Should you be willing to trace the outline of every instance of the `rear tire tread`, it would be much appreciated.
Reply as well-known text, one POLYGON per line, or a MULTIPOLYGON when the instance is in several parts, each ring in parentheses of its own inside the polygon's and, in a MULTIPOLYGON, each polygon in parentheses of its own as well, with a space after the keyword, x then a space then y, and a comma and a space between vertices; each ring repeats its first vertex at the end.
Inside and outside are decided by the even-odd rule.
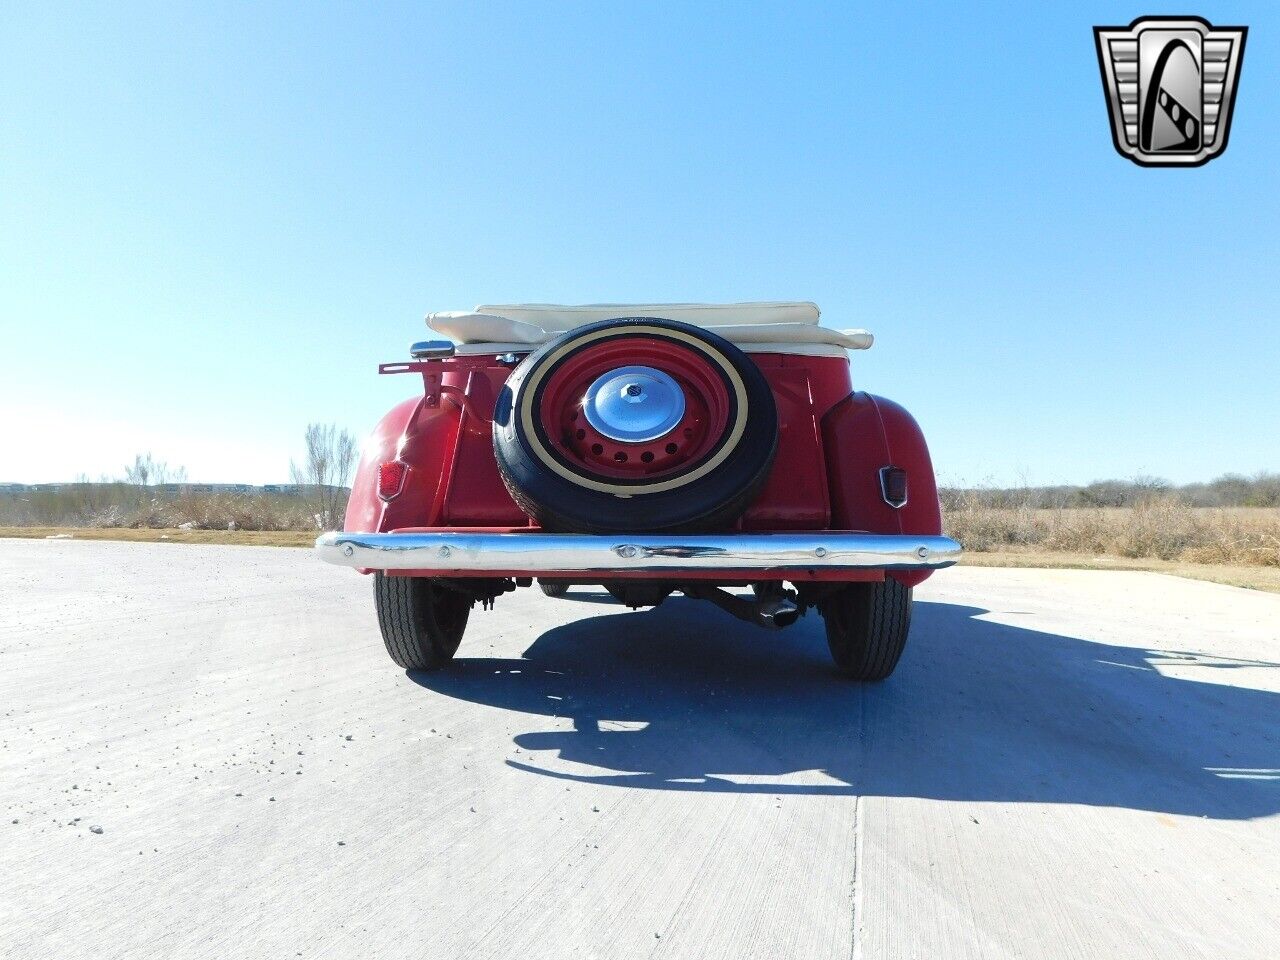
POLYGON ((457 650, 466 623, 468 610, 462 612, 459 623, 451 635, 439 621, 437 614, 445 604, 461 604, 461 599, 446 594, 430 580, 411 577, 390 576, 378 571, 375 575, 375 603, 380 631, 389 656, 399 666, 405 669, 434 670, 448 662, 457 650))
POLYGON ((912 590, 891 577, 874 584, 853 584, 825 602, 822 609, 830 650, 837 667, 845 676, 864 681, 883 680, 892 674, 904 650, 910 627, 912 590))

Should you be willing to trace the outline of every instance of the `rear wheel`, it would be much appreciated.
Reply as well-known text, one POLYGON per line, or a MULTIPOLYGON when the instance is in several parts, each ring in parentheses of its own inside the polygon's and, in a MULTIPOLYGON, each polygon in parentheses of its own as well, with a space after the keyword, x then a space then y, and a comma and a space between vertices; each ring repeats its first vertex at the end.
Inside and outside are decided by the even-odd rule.
POLYGON ((564 597, 567 593, 569 586, 568 584, 554 581, 547 581, 539 580, 538 586, 544 594, 549 597, 556 598, 564 597))
POLYGON ((374 586, 375 603, 380 628, 388 654, 395 663, 405 669, 434 670, 448 662, 457 651, 468 619, 472 600, 469 596, 448 589, 429 578, 390 576, 377 571, 374 586))
POLYGON ((892 674, 904 649, 910 625, 912 590, 891 577, 887 577, 883 582, 850 584, 821 602, 818 608, 824 620, 831 655, 839 671, 850 678, 866 681, 883 680, 892 674))

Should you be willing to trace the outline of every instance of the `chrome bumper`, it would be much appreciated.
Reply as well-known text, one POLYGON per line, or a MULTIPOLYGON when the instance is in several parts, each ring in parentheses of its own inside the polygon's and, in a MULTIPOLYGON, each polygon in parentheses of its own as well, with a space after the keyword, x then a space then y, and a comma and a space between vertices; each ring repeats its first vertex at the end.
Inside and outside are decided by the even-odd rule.
POLYGON ((549 574, 563 572, 648 572, 678 574, 683 571, 751 571, 871 569, 933 569, 952 566, 963 552, 958 542, 943 536, 880 535, 864 533, 821 532, 708 535, 601 535, 522 533, 416 532, 392 533, 326 533, 318 538, 315 547, 324 561, 355 568, 382 570, 413 570, 465 574, 549 574))

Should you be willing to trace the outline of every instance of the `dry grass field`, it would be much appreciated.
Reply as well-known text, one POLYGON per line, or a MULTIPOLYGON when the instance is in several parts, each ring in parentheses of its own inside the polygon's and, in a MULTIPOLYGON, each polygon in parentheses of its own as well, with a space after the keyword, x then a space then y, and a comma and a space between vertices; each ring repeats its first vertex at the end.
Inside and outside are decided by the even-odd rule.
POLYGON ((953 499, 943 518, 945 531, 966 546, 965 564, 987 566, 1046 567, 1151 571, 1280 593, 1280 507, 1192 507, 1174 498, 1156 499, 1130 507, 990 507, 964 496, 953 499))
POLYGON ((118 483, 72 483, 56 489, 17 493, 0 493, 0 527, 125 528, 152 528, 165 530, 183 527, 199 530, 244 531, 292 531, 318 528, 315 498, 257 492, 241 493, 201 493, 182 488, 175 494, 118 483))
POLYGON ((1280 593, 1280 568, 1246 565, 1193 563, 1151 558, 1129 558, 1100 554, 1056 552, 1030 548, 982 552, 969 551, 962 558, 961 565, 968 566, 1048 569, 1072 569, 1149 572, 1206 581, 1231 586, 1280 593))
POLYGON ((962 498, 945 512, 944 529, 972 552, 1044 552, 1111 556, 1132 559, 1150 559, 1198 564, 1224 564, 1280 568, 1280 508, 1242 507, 1206 508, 1189 506, 1175 498, 1156 499, 1129 508, 1041 508, 1027 507, 993 508, 962 498))

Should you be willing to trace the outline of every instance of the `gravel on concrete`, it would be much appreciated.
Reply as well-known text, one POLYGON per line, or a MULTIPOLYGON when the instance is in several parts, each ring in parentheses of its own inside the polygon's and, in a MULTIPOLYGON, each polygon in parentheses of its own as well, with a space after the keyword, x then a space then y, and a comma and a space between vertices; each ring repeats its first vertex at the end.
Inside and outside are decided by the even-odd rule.
POLYGON ((635 614, 582 587, 560 601, 526 589, 473 616, 457 661, 443 673, 406 675, 387 659, 376 631, 369 580, 293 549, 0 539, 0 816, 0 955, 9 958, 226 958, 230 957, 623 958, 1273 958, 1280 946, 1280 597, 1146 573, 955 568, 919 588, 911 640, 897 674, 881 686, 852 685, 832 674, 818 617, 772 634, 683 598, 635 614))

